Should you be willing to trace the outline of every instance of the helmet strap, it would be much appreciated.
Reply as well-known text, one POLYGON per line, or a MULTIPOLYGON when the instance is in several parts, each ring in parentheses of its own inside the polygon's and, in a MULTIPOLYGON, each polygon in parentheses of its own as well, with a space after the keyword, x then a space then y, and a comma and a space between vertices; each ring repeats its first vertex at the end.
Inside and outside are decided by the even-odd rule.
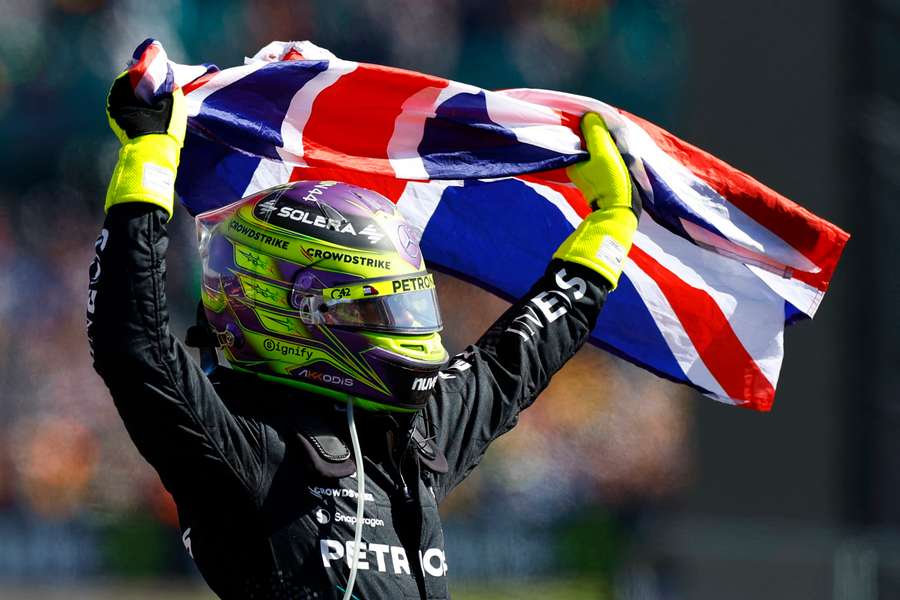
POLYGON ((196 324, 188 328, 185 338, 185 344, 190 347, 194 347, 199 350, 201 366, 202 370, 208 375, 212 373, 219 365, 217 352, 216 349, 221 345, 219 340, 207 319, 202 301, 198 303, 196 315, 196 324))

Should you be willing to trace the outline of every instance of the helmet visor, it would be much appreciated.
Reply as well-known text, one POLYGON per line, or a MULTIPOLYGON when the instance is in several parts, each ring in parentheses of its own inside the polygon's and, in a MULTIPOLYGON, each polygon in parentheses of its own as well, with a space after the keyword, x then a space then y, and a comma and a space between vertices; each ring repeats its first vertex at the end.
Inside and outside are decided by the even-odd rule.
POLYGON ((423 273, 412 276, 355 282, 348 285, 312 291, 295 284, 292 294, 292 304, 299 309, 303 320, 310 324, 358 328, 378 331, 408 333, 426 333, 439 331, 442 326, 432 274, 423 273))

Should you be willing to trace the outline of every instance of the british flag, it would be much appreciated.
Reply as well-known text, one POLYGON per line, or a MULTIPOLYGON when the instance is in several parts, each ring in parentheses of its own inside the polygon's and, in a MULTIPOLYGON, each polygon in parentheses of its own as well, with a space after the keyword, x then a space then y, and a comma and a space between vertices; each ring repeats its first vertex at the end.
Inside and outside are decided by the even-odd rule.
POLYGON ((210 65, 189 66, 172 63, 159 43, 148 39, 136 51, 129 68, 136 93, 149 101, 179 86, 185 94, 190 122, 175 189, 192 215, 222 206, 261 189, 298 179, 336 179, 375 189, 396 203, 409 222, 422 231, 422 249, 431 264, 509 299, 519 298, 542 272, 554 250, 590 210, 566 175, 565 167, 586 157, 578 132, 580 117, 587 111, 600 112, 613 135, 642 198, 643 215, 618 288, 611 294, 591 339, 596 344, 663 377, 689 385, 717 400, 759 410, 771 409, 782 360, 784 326, 799 319, 814 317, 849 235, 720 160, 648 122, 595 99, 546 90, 522 89, 491 91, 421 73, 344 60, 309 42, 272 42, 239 67, 220 70, 210 65))

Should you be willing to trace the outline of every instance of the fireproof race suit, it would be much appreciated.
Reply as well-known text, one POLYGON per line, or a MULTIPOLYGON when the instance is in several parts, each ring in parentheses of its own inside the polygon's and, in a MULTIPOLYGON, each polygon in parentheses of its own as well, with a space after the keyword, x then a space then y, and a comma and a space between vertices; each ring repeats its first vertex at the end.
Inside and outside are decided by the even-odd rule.
POLYGON ((111 207, 96 245, 88 307, 88 331, 96 368, 108 385, 116 406, 136 446, 157 471, 177 503, 184 544, 212 589, 222 598, 340 598, 354 557, 360 562, 354 597, 361 599, 448 598, 447 563, 437 505, 473 470, 493 440, 516 425, 519 412, 531 404, 556 372, 588 338, 610 286, 602 276, 580 265, 555 259, 527 295, 504 314, 479 341, 454 358, 435 380, 428 407, 414 418, 356 413, 365 462, 366 494, 363 543, 353 548, 356 502, 355 469, 348 448, 345 414, 332 402, 222 368, 207 375, 194 361, 182 342, 170 333, 165 290, 167 212, 151 204, 135 203, 111 207))

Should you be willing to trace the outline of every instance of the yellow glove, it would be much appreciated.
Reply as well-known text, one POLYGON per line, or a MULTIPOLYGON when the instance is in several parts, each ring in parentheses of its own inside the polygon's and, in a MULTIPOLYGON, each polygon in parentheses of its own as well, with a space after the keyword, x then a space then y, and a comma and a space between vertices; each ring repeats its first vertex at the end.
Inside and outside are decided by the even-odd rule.
POLYGON ((111 128, 122 144, 118 162, 113 173, 106 196, 105 211, 109 210, 112 205, 134 202, 144 202, 158 205, 166 210, 170 219, 173 213, 174 185, 181 149, 184 143, 187 115, 183 95, 180 89, 160 99, 153 105, 148 105, 134 96, 127 71, 118 76, 110 90, 107 100, 107 114, 111 128))
POLYGON ((589 160, 568 167, 567 173, 594 209, 556 251, 552 257, 582 265, 593 270, 608 280, 614 290, 620 276, 625 258, 630 250, 640 211, 640 200, 633 191, 629 172, 602 118, 596 113, 588 113, 582 118, 581 127, 589 154, 589 160))

